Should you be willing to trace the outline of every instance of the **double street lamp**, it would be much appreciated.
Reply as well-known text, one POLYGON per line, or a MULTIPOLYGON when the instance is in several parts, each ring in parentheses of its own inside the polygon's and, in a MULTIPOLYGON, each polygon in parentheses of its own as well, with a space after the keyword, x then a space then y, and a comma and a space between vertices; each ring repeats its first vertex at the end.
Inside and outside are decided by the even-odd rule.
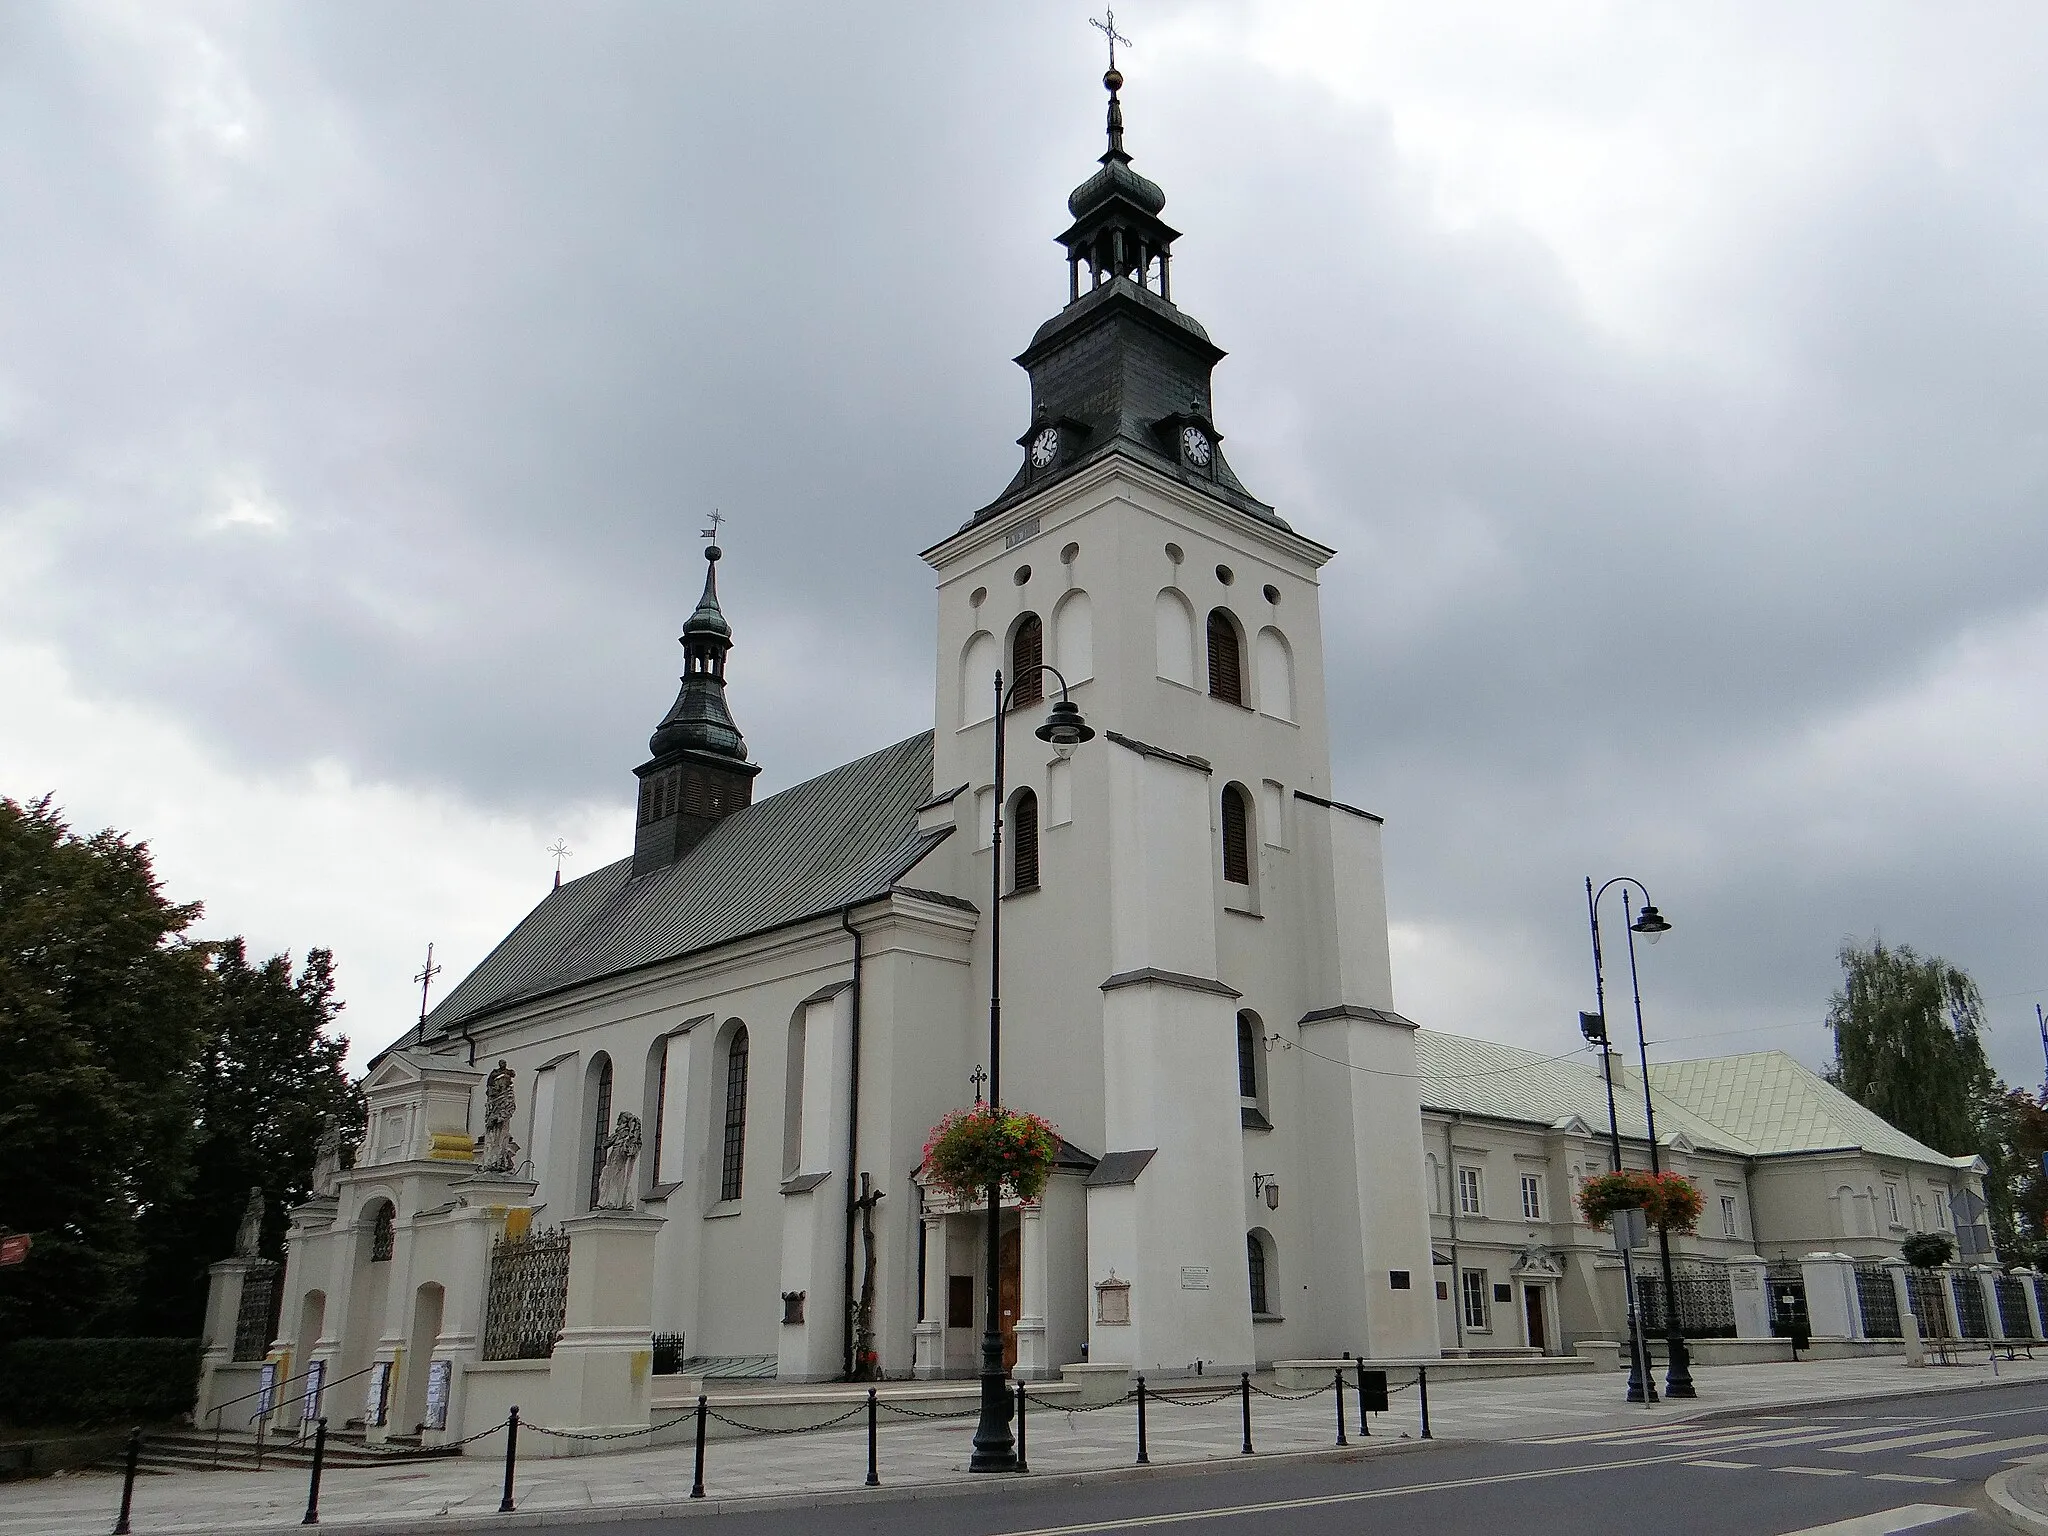
MULTIPOLYGON (((1603 954, 1598 913, 1599 900, 1612 887, 1621 885, 1642 1081, 1651 1174, 1662 1172, 1648 1066, 1635 941, 1639 933, 1652 945, 1673 926, 1660 913, 1642 883, 1630 877, 1614 877, 1596 889, 1588 876, 1586 886, 1595 971, 1597 1017, 1601 1020, 1602 1048, 1606 1052, 1603 954), (1627 886, 1641 893, 1644 902, 1639 912, 1633 910, 1627 886)), ((1660 1224, 1658 1237, 1664 1305, 1667 1357, 1666 1395, 1673 1398, 1696 1397, 1678 1310, 1675 1279, 1668 1232, 1660 1224)), ((1618 1130, 1612 1139, 1616 1172, 1621 1171, 1618 1130)), ((1646 1369, 1641 1385, 1645 1397, 1654 1391, 1646 1369)), ((1609 1102, 1612 1115, 1612 1083, 1609 1075, 1609 1102)), ((1631 1383, 1631 1399, 1637 1396, 1631 1383)))
MULTIPOLYGON (((1001 1107, 1001 919, 1003 907, 1002 831, 1004 822, 1006 721, 1018 689, 1048 673, 1060 682, 1060 698, 1034 735, 1051 745, 1062 761, 1096 734, 1069 698, 1067 681, 1055 666, 1041 663, 1021 668, 1006 693, 1000 669, 995 675, 994 753, 992 841, 988 1107, 992 1114, 1001 1107)), ((1007 1381, 1000 1324, 999 1237, 1001 1180, 990 1181, 986 1195, 984 1330, 981 1349, 979 1421, 973 1438, 969 1467, 971 1472, 1008 1472, 1017 1470, 1015 1440, 1011 1427, 1012 1404, 1007 1381)))

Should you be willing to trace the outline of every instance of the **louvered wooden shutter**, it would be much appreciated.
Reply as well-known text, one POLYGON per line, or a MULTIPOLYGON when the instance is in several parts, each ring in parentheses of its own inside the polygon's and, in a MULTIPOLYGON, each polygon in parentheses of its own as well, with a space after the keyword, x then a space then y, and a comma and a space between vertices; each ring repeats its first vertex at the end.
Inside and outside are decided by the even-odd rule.
POLYGON ((1244 795, 1234 786, 1226 786, 1222 799, 1223 857, 1225 882, 1249 885, 1248 816, 1244 795))
POLYGON ((1034 614, 1025 614, 1019 622, 1014 637, 1012 675, 1015 681, 1014 707, 1040 703, 1044 697, 1042 665, 1043 661, 1043 630, 1041 620, 1034 614))
POLYGON ((1234 704, 1243 704, 1240 651, 1236 628, 1222 610, 1212 611, 1207 623, 1207 635, 1210 695, 1234 704))
POLYGON ((1034 794, 1025 790, 1016 800, 1012 816, 1013 840, 1013 889, 1019 891, 1035 889, 1039 886, 1038 808, 1034 794))

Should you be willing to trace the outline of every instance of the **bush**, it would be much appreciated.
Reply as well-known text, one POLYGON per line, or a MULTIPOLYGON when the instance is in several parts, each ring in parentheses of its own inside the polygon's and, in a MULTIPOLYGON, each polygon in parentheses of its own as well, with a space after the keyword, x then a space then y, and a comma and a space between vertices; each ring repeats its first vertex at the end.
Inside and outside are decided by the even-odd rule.
POLYGON ((1901 1245, 1901 1254, 1909 1266, 1922 1269, 1934 1269, 1948 1264, 1954 1256, 1954 1246, 1950 1238, 1944 1234, 1932 1232, 1921 1232, 1908 1237, 1901 1245))
POLYGON ((22 1425, 86 1425, 168 1420, 186 1413, 194 1406, 202 1345, 198 1339, 135 1338, 24 1339, 0 1346, 0 1422, 22 1425))

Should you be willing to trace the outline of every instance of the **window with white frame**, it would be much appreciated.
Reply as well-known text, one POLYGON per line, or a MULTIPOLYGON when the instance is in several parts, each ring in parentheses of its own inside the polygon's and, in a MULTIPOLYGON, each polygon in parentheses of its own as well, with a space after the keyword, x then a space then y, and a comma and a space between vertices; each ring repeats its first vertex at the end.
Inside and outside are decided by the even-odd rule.
POLYGON ((1725 1236, 1732 1238, 1739 1236, 1737 1202, 1735 1196, 1723 1195, 1720 1199, 1723 1231, 1725 1236))
POLYGON ((1934 1213, 1934 1230, 1946 1230, 1948 1226, 1948 1193, 1945 1187, 1937 1185, 1931 1188, 1931 1202, 1934 1213))
POLYGON ((1480 1168, 1466 1166, 1458 1169, 1459 1208, 1461 1214, 1476 1216, 1482 1214, 1482 1189, 1480 1168))
POLYGON ((1489 1292, 1488 1271, 1467 1268, 1461 1274, 1461 1297, 1464 1328, 1475 1331, 1488 1331, 1488 1320, 1489 1292))
POLYGON ((1543 1215, 1541 1179, 1538 1175, 1525 1174, 1520 1177, 1522 1211, 1524 1218, 1533 1221, 1541 1220, 1543 1215))
POLYGON ((1903 1225, 1898 1186, 1888 1183, 1885 1188, 1889 1220, 1894 1227, 1903 1225))

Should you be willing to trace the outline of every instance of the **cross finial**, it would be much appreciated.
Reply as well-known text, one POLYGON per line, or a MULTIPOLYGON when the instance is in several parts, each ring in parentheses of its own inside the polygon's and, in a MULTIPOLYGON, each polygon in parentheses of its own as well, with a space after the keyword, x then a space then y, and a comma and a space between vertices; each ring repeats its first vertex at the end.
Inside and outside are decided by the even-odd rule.
POLYGON ((715 544, 717 538, 719 526, 726 520, 718 509, 714 508, 714 512, 710 516, 710 527, 700 532, 700 537, 715 544))
POLYGON ((558 838, 556 842, 545 851, 554 856, 556 864, 554 886, 559 890, 561 883, 561 873, 563 860, 574 855, 564 840, 558 838))
POLYGON ((1104 18, 1098 19, 1090 17, 1089 21, 1090 25, 1103 32, 1106 38, 1109 50, 1109 70, 1114 72, 1116 68, 1115 52, 1119 42, 1127 47, 1132 46, 1131 40, 1117 31, 1114 25, 1114 10, 1106 8, 1104 18))
POLYGON ((428 996, 433 979, 441 973, 442 967, 434 963, 433 957, 434 945, 430 940, 423 969, 411 979, 422 985, 422 997, 420 1017, 420 1024, 423 1032, 428 1012, 428 996))
POLYGON ((975 1085, 975 1104, 980 1104, 984 1102, 984 1096, 983 1089, 988 1080, 988 1073, 978 1065, 975 1071, 970 1077, 970 1081, 975 1085))

